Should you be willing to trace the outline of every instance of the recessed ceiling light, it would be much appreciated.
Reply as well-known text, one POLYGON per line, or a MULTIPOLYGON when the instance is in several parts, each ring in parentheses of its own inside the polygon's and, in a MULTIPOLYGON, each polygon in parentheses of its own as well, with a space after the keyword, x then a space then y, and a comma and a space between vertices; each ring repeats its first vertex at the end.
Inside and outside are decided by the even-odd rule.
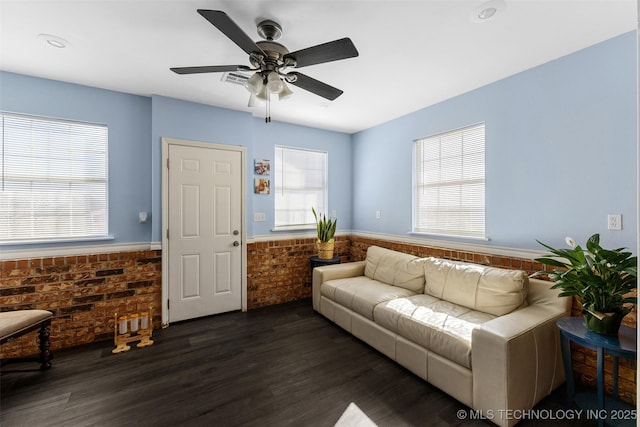
POLYGON ((45 41, 48 45, 60 49, 68 47, 70 44, 68 41, 60 37, 54 35, 48 34, 40 34, 39 33, 38 38, 45 41))
POLYGON ((478 6, 474 10, 470 16, 470 20, 473 22, 485 22, 490 20, 499 14, 503 12, 506 7, 504 0, 490 0, 492 1, 485 2, 478 6))
POLYGON ((498 10, 494 7, 487 7, 479 12, 478 14, 478 18, 484 20, 484 19, 488 19, 494 16, 497 11, 498 10))

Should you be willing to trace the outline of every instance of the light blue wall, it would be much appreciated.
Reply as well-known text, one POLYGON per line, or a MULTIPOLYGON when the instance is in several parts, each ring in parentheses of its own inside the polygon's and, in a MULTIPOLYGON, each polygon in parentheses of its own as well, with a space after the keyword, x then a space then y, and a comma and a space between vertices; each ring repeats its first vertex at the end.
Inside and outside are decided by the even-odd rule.
MULTIPOLYGON (((56 81, 36 78, 0 71, 0 111, 11 112, 71 120, 76 121, 107 124, 109 131, 109 230, 114 239, 107 243, 148 242, 151 235, 151 223, 140 224, 138 220, 138 212, 142 211, 151 212, 151 127, 150 123, 151 103, 149 98, 56 81)), ((52 246, 50 245, 7 245, 2 248, 16 249, 52 246)), ((84 244, 96 244, 96 242, 87 242, 84 244)), ((62 245, 52 244, 57 247, 62 245)))
MULTIPOLYGON (((261 159, 270 159, 273 164, 275 145, 280 145, 326 151, 328 155, 328 172, 329 176, 328 187, 328 211, 335 210, 338 219, 337 230, 351 230, 352 206, 351 194, 352 184, 352 160, 351 136, 347 134, 305 127, 273 122, 266 124, 263 119, 254 118, 254 134, 256 138, 254 145, 254 158, 261 159)), ((274 225, 274 194, 268 195, 253 195, 253 206, 254 212, 266 212, 267 221, 253 223, 253 230, 254 236, 262 236, 272 234, 270 230, 274 225)), ((253 222, 253 215, 247 218, 248 225, 253 222)), ((250 177, 252 184, 254 177, 250 177)), ((273 173, 270 178, 274 180, 273 173)))
MULTIPOLYGON (((241 146, 246 147, 247 186, 246 213, 247 237, 277 234, 271 231, 274 225, 274 195, 258 195, 253 192, 254 175, 253 170, 254 159, 268 159, 273 161, 275 144, 329 151, 329 206, 338 212, 340 229, 349 230, 351 226, 351 136, 347 134, 276 122, 265 124, 264 119, 254 118, 251 114, 223 109, 159 96, 152 96, 152 115, 153 213, 154 221, 151 241, 157 242, 161 241, 161 138, 165 137, 221 144, 241 146), (261 212, 266 214, 266 222, 253 222, 253 212, 261 212)), ((263 178, 274 179, 272 175, 263 178)))
POLYGON ((0 110, 107 124, 110 132, 110 230, 116 243, 161 241, 161 136, 247 147, 247 237, 273 235, 273 196, 253 195, 253 159, 272 159, 275 144, 329 151, 329 209, 338 211, 338 228, 406 237, 411 228, 412 147, 415 139, 480 122, 486 122, 487 233, 490 245, 539 250, 536 239, 562 246, 566 235, 583 242, 590 234, 599 232, 605 245, 635 248, 637 239, 636 130, 638 118, 637 93, 636 38, 635 31, 379 126, 351 135, 275 122, 268 124, 248 114, 157 96, 147 98, 78 85, 0 72, 0 110), (607 213, 623 214, 623 231, 606 230, 607 213), (153 213, 148 224, 139 224, 136 217, 139 210, 153 213), (266 222, 253 222, 254 211, 267 213, 266 222), (381 220, 374 219, 376 210, 381 211, 381 220))
MULTIPOLYGON (((85 245, 121 243, 156 242, 161 241, 161 184, 161 138, 165 137, 246 147, 247 178, 246 222, 248 237, 270 235, 273 227, 273 195, 257 195, 253 193, 253 159, 259 158, 273 159, 275 144, 329 151, 330 167, 329 198, 330 208, 338 211, 340 228, 348 231, 351 227, 351 136, 346 134, 275 122, 268 124, 250 114, 158 96, 148 98, 90 87, 5 72, 0 72, 0 110, 26 114, 105 124, 109 126, 109 169, 110 173, 109 202, 109 230, 114 239, 106 242, 81 242, 85 245), (253 211, 267 213, 267 221, 253 223, 253 211), (147 224, 138 224, 139 211, 150 212, 147 224)), ((62 245, 31 244, 27 245, 3 245, 4 249, 21 249, 62 245)))
POLYGON ((564 236, 571 236, 580 243, 593 233, 599 233, 605 246, 636 248, 637 234, 636 134, 638 115, 637 96, 636 33, 632 32, 384 124, 353 135, 354 180, 353 229, 406 237, 412 225, 412 152, 415 139, 481 122, 486 124, 486 230, 490 245, 528 249, 541 249, 536 239, 555 245, 565 245, 564 236), (623 217, 623 231, 607 231, 608 213, 620 213, 623 217), (374 213, 381 210, 381 219, 376 221, 374 213))
MULTIPOLYGON (((252 150, 253 140, 252 119, 250 114, 154 95, 152 99, 152 147, 151 151, 152 167, 152 176, 153 224, 151 242, 161 242, 162 198, 162 137, 246 147, 248 158, 252 150)), ((248 197, 246 211, 251 212, 251 201, 248 197)), ((249 170, 249 160, 245 164, 249 170)), ((247 195, 251 194, 247 188, 247 195)))

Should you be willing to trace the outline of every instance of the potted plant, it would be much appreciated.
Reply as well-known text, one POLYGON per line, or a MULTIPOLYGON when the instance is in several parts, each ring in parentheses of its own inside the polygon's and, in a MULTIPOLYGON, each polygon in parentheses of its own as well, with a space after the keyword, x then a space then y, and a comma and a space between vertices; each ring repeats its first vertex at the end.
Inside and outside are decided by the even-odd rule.
POLYGON ((317 241, 318 257, 321 259, 332 259, 334 250, 334 237, 337 223, 337 219, 326 218, 326 214, 318 215, 312 206, 312 210, 317 226, 317 241))
POLYGON ((566 239, 570 249, 556 249, 539 241, 538 242, 552 253, 535 261, 553 267, 553 271, 537 271, 535 275, 545 274, 556 283, 551 288, 563 290, 559 296, 574 296, 581 305, 587 328, 597 333, 616 336, 623 317, 628 314, 633 305, 637 303, 637 297, 629 295, 637 286, 637 258, 623 248, 608 250, 601 247, 599 241, 599 234, 595 234, 587 240, 585 249, 578 245, 570 238, 566 239))

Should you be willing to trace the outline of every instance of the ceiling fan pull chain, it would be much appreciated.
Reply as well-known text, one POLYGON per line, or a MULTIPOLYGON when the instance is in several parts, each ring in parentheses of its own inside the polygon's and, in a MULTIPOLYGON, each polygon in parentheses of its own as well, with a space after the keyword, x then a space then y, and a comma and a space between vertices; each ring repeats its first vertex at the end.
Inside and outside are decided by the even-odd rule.
POLYGON ((269 123, 271 122, 270 111, 270 93, 267 89, 266 104, 266 112, 265 123, 269 123))

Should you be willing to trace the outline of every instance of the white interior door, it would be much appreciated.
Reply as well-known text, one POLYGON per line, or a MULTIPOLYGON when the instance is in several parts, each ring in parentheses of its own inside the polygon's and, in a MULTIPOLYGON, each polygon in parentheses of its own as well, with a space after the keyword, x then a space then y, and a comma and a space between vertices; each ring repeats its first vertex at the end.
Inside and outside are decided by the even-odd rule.
POLYGON ((240 151, 173 144, 168 145, 168 241, 169 321, 172 322, 240 309, 242 305, 242 208, 242 156, 240 151))

